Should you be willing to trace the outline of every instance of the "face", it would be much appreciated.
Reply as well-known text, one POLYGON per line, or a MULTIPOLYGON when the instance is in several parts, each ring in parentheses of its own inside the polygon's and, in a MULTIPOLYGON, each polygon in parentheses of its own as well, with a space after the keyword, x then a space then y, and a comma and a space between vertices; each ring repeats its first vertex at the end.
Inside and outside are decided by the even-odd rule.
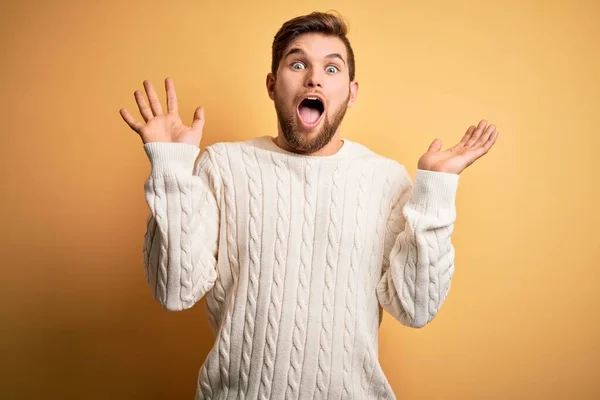
POLYGON ((274 102, 279 124, 279 132, 293 151, 305 154, 315 153, 327 145, 336 134, 348 106, 354 102, 358 88, 358 82, 350 82, 347 61, 347 51, 345 45, 339 38, 316 33, 302 34, 292 42, 284 52, 275 78, 271 73, 267 77, 267 87, 269 95, 274 102))

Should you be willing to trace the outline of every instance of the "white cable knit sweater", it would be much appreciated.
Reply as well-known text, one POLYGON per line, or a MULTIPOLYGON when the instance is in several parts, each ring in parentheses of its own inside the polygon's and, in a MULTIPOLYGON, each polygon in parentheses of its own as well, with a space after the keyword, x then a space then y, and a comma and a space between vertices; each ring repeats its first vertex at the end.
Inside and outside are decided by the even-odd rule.
POLYGON ((418 170, 413 185, 404 166, 348 139, 333 156, 311 157, 285 152, 267 136, 243 142, 211 144, 202 154, 196 145, 151 142, 143 145, 151 163, 151 175, 145 183, 145 197, 151 211, 144 240, 144 260, 147 281, 156 300, 168 310, 181 310, 191 307, 205 295, 208 315, 216 340, 199 373, 195 399, 392 399, 396 398, 378 362, 378 333, 381 306, 403 325, 422 327, 436 316, 449 291, 454 268, 454 249, 450 241, 455 219, 455 198, 459 175, 418 170))

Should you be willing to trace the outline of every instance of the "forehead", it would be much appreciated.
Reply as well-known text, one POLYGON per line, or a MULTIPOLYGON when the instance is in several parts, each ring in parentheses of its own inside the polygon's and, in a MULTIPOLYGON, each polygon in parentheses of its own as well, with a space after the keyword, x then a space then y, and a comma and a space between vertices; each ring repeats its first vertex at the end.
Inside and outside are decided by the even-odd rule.
POLYGON ((283 53, 284 57, 291 50, 295 48, 303 50, 309 58, 320 59, 327 57, 328 55, 336 53, 341 55, 345 61, 347 58, 347 50, 343 41, 339 37, 327 35, 320 33, 311 33, 313 32, 300 35, 291 42, 283 53))

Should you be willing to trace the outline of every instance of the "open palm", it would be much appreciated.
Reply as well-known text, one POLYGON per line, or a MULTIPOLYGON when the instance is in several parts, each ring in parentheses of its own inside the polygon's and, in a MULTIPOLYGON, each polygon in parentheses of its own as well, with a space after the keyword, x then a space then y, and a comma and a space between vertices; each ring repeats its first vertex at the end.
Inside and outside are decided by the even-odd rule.
POLYGON ((487 121, 481 120, 477 127, 470 126, 460 142, 447 150, 441 151, 442 143, 440 139, 435 139, 431 144, 427 152, 421 156, 418 162, 418 169, 459 174, 466 168, 489 151, 495 142, 499 134, 494 125, 487 126, 487 121))
POLYGON ((178 105, 176 93, 173 81, 169 78, 166 78, 165 83, 168 113, 164 114, 157 94, 150 81, 143 81, 149 101, 149 105, 141 91, 136 90, 134 94, 139 110, 146 124, 145 125, 135 120, 127 109, 120 109, 120 114, 125 121, 133 130, 139 134, 144 144, 151 142, 174 142, 190 144, 199 146, 201 140, 204 123, 204 111, 202 107, 198 107, 195 111, 193 121, 191 126, 184 125, 178 113, 178 105))

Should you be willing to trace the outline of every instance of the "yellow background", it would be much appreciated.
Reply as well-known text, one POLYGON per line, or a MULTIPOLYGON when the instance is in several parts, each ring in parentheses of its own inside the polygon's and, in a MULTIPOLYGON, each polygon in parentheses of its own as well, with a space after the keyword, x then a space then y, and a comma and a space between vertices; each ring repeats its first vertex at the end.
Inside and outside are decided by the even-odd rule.
POLYGON ((154 83, 164 104, 164 77, 174 78, 183 120, 190 124, 195 107, 204 105, 207 119, 202 145, 276 133, 275 114, 264 85, 269 66, 272 37, 285 20, 315 10, 336 9, 349 20, 360 85, 358 101, 345 118, 343 134, 403 163, 414 178, 418 158, 437 136, 447 148, 459 140, 468 126, 483 118, 497 124, 501 136, 491 151, 461 174, 457 199, 458 218, 455 226, 456 272, 449 298, 434 322, 419 331, 403 327, 386 313, 381 330, 380 360, 398 399, 600 399, 599 190, 600 3, 596 1, 469 2, 465 1, 259 1, 25 1, 3 4, 0 19, 1 64, 1 216, 0 397, 7 399, 163 399, 192 398, 198 369, 213 343, 202 305, 181 313, 168 313, 152 299, 143 274, 141 248, 147 212, 142 185, 150 171, 140 138, 121 120, 118 110, 125 106, 141 121, 132 93, 148 78, 154 83))

